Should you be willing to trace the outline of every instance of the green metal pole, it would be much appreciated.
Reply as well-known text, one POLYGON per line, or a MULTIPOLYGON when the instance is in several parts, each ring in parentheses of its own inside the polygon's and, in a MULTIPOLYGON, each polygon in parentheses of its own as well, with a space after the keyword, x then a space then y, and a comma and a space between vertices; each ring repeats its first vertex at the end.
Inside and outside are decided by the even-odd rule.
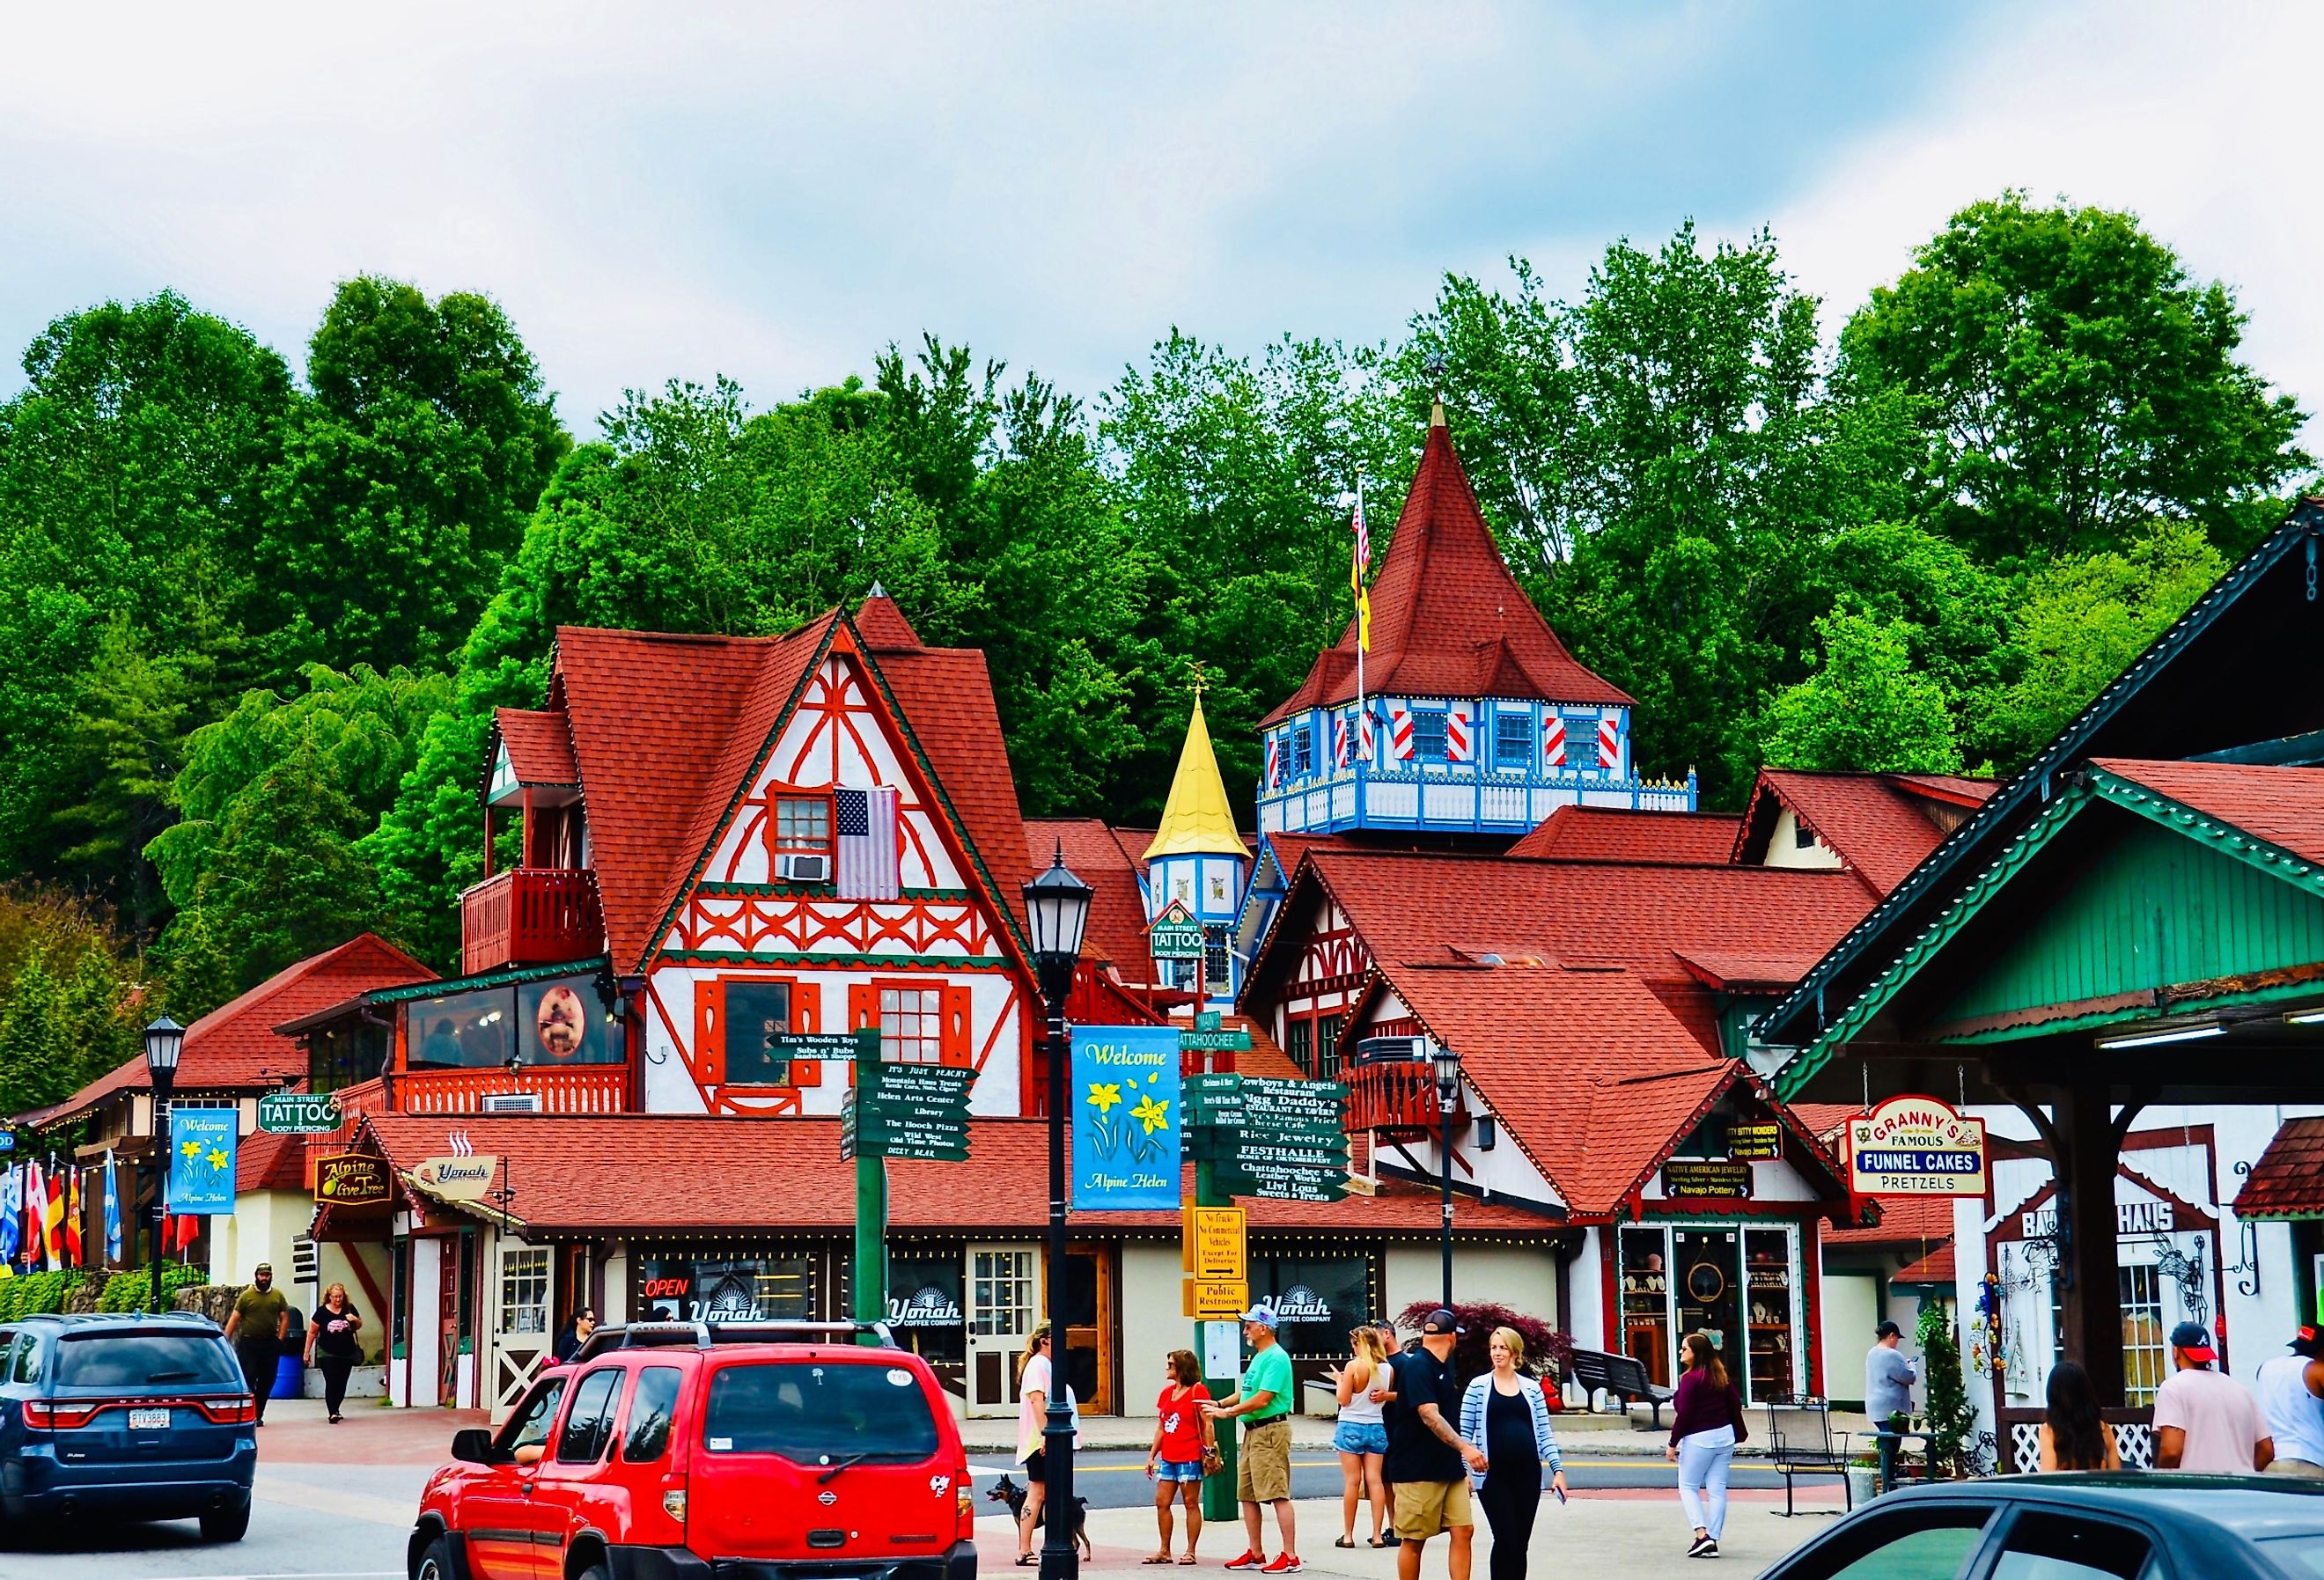
MULTIPOLYGON (((1218 1447, 1223 1465, 1220 1473, 1204 1479, 1202 1497, 1204 1518, 1212 1522, 1235 1522, 1240 1520, 1240 1507, 1236 1493, 1238 1448, 1235 1421, 1229 1419, 1217 1423, 1218 1447)), ((1213 1397, 1222 1399, 1235 1391, 1240 1383, 1239 1372, 1222 1376, 1209 1374, 1209 1346, 1205 1342, 1205 1322, 1195 1322, 1194 1350, 1205 1375, 1206 1385, 1213 1397)), ((1232 1197, 1216 1189, 1213 1163, 1198 1160, 1195 1171, 1195 1201, 1198 1207, 1232 1206, 1232 1197)))
POLYGON ((881 1033, 874 1028, 858 1031, 856 1054, 859 1134, 855 1159, 856 1200, 852 1291, 853 1316, 856 1321, 881 1321, 887 1317, 886 1262, 884 1238, 887 1212, 884 1158, 865 1149, 862 1123, 870 1117, 864 1105, 876 1101, 881 1033))

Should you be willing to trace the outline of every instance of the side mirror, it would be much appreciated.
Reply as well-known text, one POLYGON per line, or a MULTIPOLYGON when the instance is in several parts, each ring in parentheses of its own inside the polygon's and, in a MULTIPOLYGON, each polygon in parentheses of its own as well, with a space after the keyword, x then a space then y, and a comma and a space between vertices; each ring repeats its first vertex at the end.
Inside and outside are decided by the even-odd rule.
POLYGON ((487 1465, 509 1463, 512 1457, 498 1448, 490 1431, 482 1428, 469 1428, 456 1431, 449 1452, 453 1460, 487 1465))

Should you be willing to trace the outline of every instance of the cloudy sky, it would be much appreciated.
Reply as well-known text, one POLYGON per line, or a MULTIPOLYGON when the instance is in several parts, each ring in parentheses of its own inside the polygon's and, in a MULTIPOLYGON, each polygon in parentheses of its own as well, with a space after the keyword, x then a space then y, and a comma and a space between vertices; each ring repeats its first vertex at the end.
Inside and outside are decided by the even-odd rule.
POLYGON ((2252 316, 2249 356, 2312 411, 2324 398, 2324 215, 2306 106, 2324 9, 2215 5, 1843 5, 1025 6, 427 5, 17 8, 0 28, 0 392, 22 382, 14 358, 47 319, 92 301, 172 287, 296 356, 336 281, 365 270, 496 296, 515 317, 576 431, 629 388, 726 373, 762 403, 867 367, 879 346, 929 329, 1093 394, 1172 325, 1248 350, 1285 331, 1368 341, 1394 336, 1446 270, 1493 273, 1521 253, 1568 291, 1611 237, 1656 241, 1688 215, 1714 236, 1771 226, 1797 279, 1825 299, 1827 330, 1962 203, 2008 186, 2137 211, 2204 276, 2227 280, 2252 316))

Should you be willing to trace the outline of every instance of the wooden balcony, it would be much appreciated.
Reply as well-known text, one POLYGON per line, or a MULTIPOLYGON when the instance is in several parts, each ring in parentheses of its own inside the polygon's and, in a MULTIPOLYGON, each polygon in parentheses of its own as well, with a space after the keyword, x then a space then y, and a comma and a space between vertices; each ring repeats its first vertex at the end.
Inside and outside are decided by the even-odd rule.
POLYGON ((485 1096, 529 1094, 539 1097, 540 1113, 561 1115, 599 1115, 626 1111, 630 1067, 625 1064, 525 1067, 515 1080, 500 1068, 414 1070, 399 1075, 394 1081, 395 1108, 401 1113, 420 1114, 465 1114, 483 1112, 485 1096))
POLYGON ((464 892, 462 898, 463 974, 471 975, 512 966, 549 965, 586 958, 605 950, 605 936, 594 873, 586 870, 520 868, 501 873, 464 892))
MULTIPOLYGON (((1425 1060, 1393 1060, 1350 1065, 1345 1074, 1350 1088, 1348 1126, 1351 1132, 1369 1130, 1432 1132, 1440 1127, 1442 1117, 1432 1062, 1425 1060)), ((1452 1115, 1456 1123, 1465 1117, 1463 1099, 1456 1095, 1452 1115)))

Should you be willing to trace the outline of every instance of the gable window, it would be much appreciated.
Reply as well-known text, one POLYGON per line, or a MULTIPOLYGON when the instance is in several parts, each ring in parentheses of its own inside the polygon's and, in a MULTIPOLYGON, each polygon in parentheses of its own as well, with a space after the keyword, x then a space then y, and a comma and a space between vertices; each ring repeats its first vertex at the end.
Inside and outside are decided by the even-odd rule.
POLYGON ((1794 845, 1795 849, 1811 849, 1818 843, 1815 834, 1807 825, 1795 819, 1794 826, 1794 845))
POLYGON ((1594 714, 1565 715, 1563 766, 1570 771, 1595 770, 1598 766, 1598 737, 1599 720, 1594 714))
POLYGON ((1416 710, 1411 715, 1415 757, 1420 761, 1441 762, 1446 758, 1446 716, 1442 708, 1416 710))
POLYGON ((832 845, 830 798, 823 795, 801 796, 784 795, 776 797, 771 827, 774 851, 778 854, 811 853, 829 854, 832 845))
POLYGON ((1522 769, 1527 766, 1531 749, 1531 721, 1526 714, 1498 710, 1494 716, 1494 762, 1497 768, 1522 769))
POLYGON ((1294 777, 1307 777, 1314 772, 1314 729, 1307 721, 1303 720, 1292 727, 1289 735, 1289 769, 1294 777))

